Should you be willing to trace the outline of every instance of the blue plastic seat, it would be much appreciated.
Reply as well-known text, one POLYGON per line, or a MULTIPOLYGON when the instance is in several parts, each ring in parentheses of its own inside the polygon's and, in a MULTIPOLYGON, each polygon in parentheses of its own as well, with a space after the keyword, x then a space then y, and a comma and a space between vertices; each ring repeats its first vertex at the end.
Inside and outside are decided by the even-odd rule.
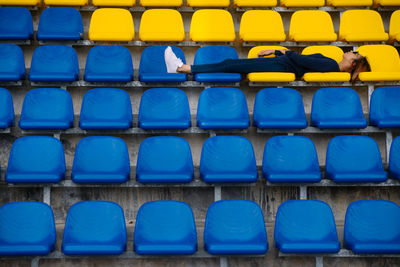
POLYGON ((288 88, 266 88, 259 91, 256 96, 253 115, 253 122, 256 127, 263 129, 267 128, 290 129, 299 129, 306 128, 308 124, 305 113, 302 98, 299 92, 296 90, 288 88))
POLYGON ((255 202, 247 200, 223 200, 215 202, 209 206, 206 217, 204 233, 204 245, 209 254, 263 254, 267 252, 268 248, 268 243, 264 219, 261 208, 255 202))
POLYGON ((390 177, 396 179, 400 179, 400 137, 397 137, 393 140, 390 151, 389 164, 389 169, 390 177))
POLYGON ((0 255, 5 256, 39 255, 47 255, 55 248, 56 240, 56 232, 53 212, 50 206, 44 203, 38 202, 33 202, 24 201, 20 202, 13 202, 5 204, 0 207, 0 255))
POLYGON ((13 143, 10 154, 8 164, 7 171, 5 175, 6 182, 11 183, 45 183, 58 182, 63 179, 66 172, 64 150, 62 144, 59 140, 53 137, 45 136, 27 136, 19 138, 13 143))
POLYGON ((378 145, 375 140, 367 136, 337 136, 332 138, 328 145, 326 157, 326 173, 327 177, 332 179, 336 182, 384 182, 387 178, 387 173, 384 171, 381 156, 378 145))
POLYGON ((102 136, 92 136, 90 137, 86 137, 80 140, 76 148, 72 171, 72 180, 76 183, 121 183, 127 181, 130 176, 130 164, 128 148, 124 140, 118 137, 102 136))
POLYGON ((262 170, 264 176, 268 181, 273 182, 319 182, 321 179, 321 175, 316 148, 313 142, 309 138, 301 136, 277 136, 269 138, 266 143, 264 151, 262 170))
POLYGON ((14 124, 14 112, 12 96, 8 90, 3 88, 0 88, 0 129, 8 128, 14 124))
MULTIPOLYGON (((205 46, 198 49, 195 55, 194 61, 194 65, 219 63, 227 59, 238 59, 238 55, 236 51, 233 47, 223 46, 205 46)), ((240 82, 242 77, 240 73, 198 73, 193 76, 197 82, 240 82)))
POLYGON ((400 208, 395 202, 384 200, 359 200, 351 203, 348 207, 346 212, 344 230, 344 246, 356 253, 381 254, 400 253, 400 229, 399 225, 400 219, 400 208))
MULTIPOLYGON (((139 80, 142 82, 183 82, 187 81, 187 75, 183 73, 167 73, 167 70, 164 57, 164 53, 167 46, 151 46, 144 49, 142 53, 139 68, 139 80)), ((182 50, 178 47, 172 46, 172 49, 176 56, 186 63, 184 54, 182 50)))
POLYGON ((322 129, 325 128, 364 128, 367 126, 367 122, 364 116, 360 99, 356 91, 350 88, 342 87, 332 87, 330 88, 323 88, 318 90, 314 95, 312 104, 311 119, 311 125, 322 129))
POLYGON ((115 255, 123 253, 126 250, 127 236, 124 213, 122 209, 117 203, 109 201, 81 201, 71 206, 68 212, 65 226, 62 244, 62 250, 65 255, 115 255))
POLYGON ((29 10, 23 7, 0 7, 0 40, 27 40, 33 38, 33 25, 32 18, 31 14, 29 10))
POLYGON ((128 93, 122 89, 108 88, 98 88, 90 90, 85 94, 82 105, 80 116, 80 129, 127 129, 131 127, 133 118, 130 98, 128 93))
POLYGON ((340 243, 338 239, 334 217, 331 208, 324 202, 316 200, 289 200, 282 203, 279 207, 276 216, 274 238, 276 247, 282 252, 287 253, 337 253, 340 249, 340 243))
POLYGON ((370 115, 369 119, 371 125, 377 126, 380 128, 396 128, 400 127, 400 87, 382 87, 374 90, 371 97, 370 110, 370 115))
POLYGON ((0 66, 0 81, 17 81, 25 79, 25 64, 24 57, 22 49, 18 46, 14 44, 0 44, 0 59, 1 57, 0 66))
POLYGON ((214 87, 203 90, 199 97, 197 113, 197 125, 203 129, 247 129, 250 124, 248 109, 245 95, 240 89, 227 87, 214 87))
POLYGON ((191 125, 191 117, 188 99, 184 91, 176 88, 152 88, 144 92, 141 98, 139 113, 139 127, 143 129, 188 129, 191 125))
POLYGON ((30 72, 29 75, 29 80, 34 81, 46 81, 65 82, 74 81, 78 79, 79 72, 79 68, 78 59, 76 52, 72 47, 64 45, 48 45, 44 46, 40 46, 36 48, 33 54, 30 72))
POLYGON ((239 136, 216 136, 207 139, 204 143, 202 148, 200 164, 200 175, 203 180, 208 183, 223 182, 254 182, 257 180, 258 176, 256 161, 252 144, 247 138, 239 136))
POLYGON ((134 71, 133 67, 132 58, 130 51, 126 47, 113 45, 101 45, 99 46, 94 46, 89 52, 87 57, 86 64, 84 79, 89 82, 129 82, 133 80, 134 71))
POLYGON ((74 116, 72 99, 69 92, 63 89, 55 88, 39 88, 37 89, 32 89, 26 93, 21 113, 21 117, 19 123, 19 127, 22 129, 67 129, 73 126, 74 116))
POLYGON ((177 201, 153 201, 145 203, 139 209, 136 219, 136 224, 134 234, 134 249, 138 255, 171 255, 192 254, 197 251, 197 236, 195 223, 193 213, 189 205, 183 202, 177 201))
POLYGON ((73 8, 55 7, 57 8, 50 8, 44 9, 40 16, 40 19, 37 34, 36 36, 38 40, 80 40, 84 33, 82 19, 79 11, 73 8))
POLYGON ((190 147, 187 141, 180 137, 166 136, 147 137, 141 144, 139 150, 136 169, 137 181, 144 183, 180 183, 191 182, 193 178, 194 174, 192 156, 190 147))

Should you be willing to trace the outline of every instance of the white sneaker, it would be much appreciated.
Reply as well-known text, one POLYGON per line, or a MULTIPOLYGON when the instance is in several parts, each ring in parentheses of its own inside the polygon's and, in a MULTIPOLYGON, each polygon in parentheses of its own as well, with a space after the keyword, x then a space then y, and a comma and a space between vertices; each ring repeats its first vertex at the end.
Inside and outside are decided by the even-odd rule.
POLYGON ((183 63, 181 59, 177 57, 170 46, 168 46, 165 50, 164 57, 168 73, 177 73, 177 69, 183 65, 183 63))

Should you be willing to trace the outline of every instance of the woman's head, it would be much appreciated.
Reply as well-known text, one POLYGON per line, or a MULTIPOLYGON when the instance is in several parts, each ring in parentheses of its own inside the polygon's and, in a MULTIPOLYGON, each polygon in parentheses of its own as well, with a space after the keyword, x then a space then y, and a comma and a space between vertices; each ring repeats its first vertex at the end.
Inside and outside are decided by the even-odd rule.
POLYGON ((350 51, 343 54, 343 58, 339 65, 340 65, 341 72, 342 71, 349 72, 351 75, 351 82, 354 83, 358 78, 359 73, 362 72, 370 71, 370 67, 366 57, 364 57, 357 52, 350 51))

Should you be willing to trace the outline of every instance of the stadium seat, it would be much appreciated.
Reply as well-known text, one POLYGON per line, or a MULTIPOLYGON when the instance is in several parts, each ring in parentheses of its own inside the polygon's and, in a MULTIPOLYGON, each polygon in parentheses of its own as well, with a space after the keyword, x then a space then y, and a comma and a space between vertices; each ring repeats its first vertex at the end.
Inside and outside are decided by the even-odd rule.
POLYGON ((17 139, 12 146, 9 158, 7 170, 5 177, 6 182, 11 183, 55 183, 64 178, 65 170, 66 172, 64 150, 62 144, 58 139, 48 136, 25 136, 17 139))
POLYGON ((101 45, 92 47, 90 50, 87 57, 85 71, 84 79, 89 82, 128 82, 132 81, 134 76, 134 72, 131 53, 128 48, 122 46, 112 45, 101 45))
POLYGON ((279 207, 276 216, 274 238, 276 247, 283 253, 337 253, 340 249, 340 243, 338 239, 334 217, 330 206, 324 202, 317 200, 289 200, 282 203, 279 207))
POLYGON ((171 0, 167 1, 163 0, 140 0, 139 3, 140 6, 149 7, 167 7, 165 6, 172 7, 179 7, 183 5, 183 0, 171 0))
POLYGON ((286 36, 281 16, 278 12, 271 10, 250 10, 245 12, 242 16, 240 24, 239 37, 240 41, 253 42, 280 42, 286 40, 286 36))
POLYGON ((277 0, 234 0, 234 7, 273 7, 277 5, 277 0))
POLYGON ((109 201, 82 201, 76 203, 70 207, 65 224, 62 246, 63 253, 67 255, 116 255, 121 254, 126 250, 127 236, 124 213, 122 209, 117 203, 109 201))
MULTIPOLYGON (((167 46, 151 46, 144 49, 142 53, 139 68, 139 80, 142 82, 183 82, 187 81, 187 75, 183 73, 167 73, 167 70, 164 58, 164 53, 167 46)), ((176 56, 181 59, 186 65, 185 56, 182 50, 178 47, 172 46, 172 49, 176 56)))
POLYGON ((140 128, 145 129, 188 129, 191 125, 191 119, 189 103, 187 96, 184 91, 176 88, 153 88, 145 91, 142 95, 140 103, 138 124, 140 128))
MULTIPOLYGON (((250 73, 246 76, 250 82, 291 82, 295 80, 295 75, 294 73, 282 72, 253 72, 255 73, 250 73)), ((251 48, 248 54, 248 58, 257 58, 258 53, 263 50, 276 50, 287 49, 287 48, 280 46, 257 46, 252 48, 251 48)), ((274 56, 273 54, 272 57, 274 56)))
POLYGON ((14 123, 14 114, 13 101, 12 97, 10 93, 7 89, 4 88, 0 88, 0 129, 4 129, 9 127, 13 125, 14 123))
POLYGON ((391 145, 389 161, 389 169, 390 177, 394 179, 400 179, 400 137, 396 137, 393 141, 391 145))
POLYGON ((207 211, 204 232, 204 246, 208 253, 216 255, 227 254, 265 254, 268 249, 268 243, 263 214, 261 209, 257 203, 252 201, 246 200, 235 199, 231 200, 225 200, 217 201, 210 205, 207 211))
POLYGON ((33 54, 29 76, 29 81, 40 82, 71 82, 77 80, 79 75, 79 66, 78 59, 76 51, 72 47, 65 45, 46 45, 44 46, 40 46, 36 48, 33 54))
POLYGON ((233 19, 231 14, 227 10, 213 9, 202 9, 195 11, 192 17, 190 28, 190 40, 196 42, 234 42, 236 39, 233 19))
POLYGON ((185 34, 183 22, 181 14, 177 10, 169 9, 151 9, 144 12, 141 18, 139 32, 139 39, 142 41, 159 41, 163 42, 168 41, 175 41, 177 42, 185 40, 185 34))
POLYGON ((367 72, 361 72, 359 75, 359 79, 364 82, 379 81, 396 81, 400 80, 400 61, 399 54, 396 48, 392 46, 388 45, 363 45, 365 46, 360 46, 357 50, 360 54, 366 57, 371 68, 371 71, 367 72))
POLYGON ((24 55, 22 49, 18 46, 14 44, 0 44, 0 59, 1 57, 0 66, 0 81, 17 81, 25 79, 25 66, 24 55))
POLYGON ((42 1, 40 0, 0 0, 0 5, 16 5, 33 6, 40 6, 42 1))
POLYGON ((197 235, 193 212, 188 204, 180 201, 162 200, 157 201, 151 201, 143 204, 140 208, 137 214, 134 235, 134 249, 137 254, 142 255, 175 255, 192 254, 197 251, 197 235))
POLYGON ((367 136, 337 136, 332 138, 328 145, 326 157, 326 177, 332 179, 336 182, 384 182, 387 178, 387 174, 383 168, 382 160, 378 145, 375 140, 367 136))
POLYGON ((73 8, 62 8, 58 7, 56 8, 50 8, 44 9, 41 14, 37 33, 36 38, 39 40, 80 40, 84 33, 82 19, 79 11, 73 8))
POLYGON ((96 41, 130 41, 134 40, 135 35, 134 26, 132 15, 128 10, 120 8, 101 8, 95 10, 92 15, 90 23, 89 32, 88 36, 89 40, 96 41))
MULTIPOLYGON (((307 82, 350 82, 350 73, 346 72, 309 72, 304 74, 303 79, 307 82)), ((338 64, 343 58, 343 51, 340 47, 334 46, 330 46, 308 46, 302 51, 302 55, 309 55, 319 53, 327 57, 334 59, 338 64)))
POLYGON ((136 0, 92 0, 92 5, 95 6, 124 6, 131 7, 135 5, 136 0))
POLYGON ((192 181, 194 173, 191 150, 188 142, 184 139, 180 137, 168 136, 156 136, 147 138, 141 143, 138 155, 136 171, 137 180, 142 183, 187 183, 192 181))
POLYGON ((383 22, 381 16, 378 11, 372 10, 346 10, 341 16, 339 32, 339 41, 354 42, 382 41, 387 41, 389 37, 384 28, 383 22))
POLYGON ((50 206, 42 202, 24 201, 14 202, 4 204, 0 208, 0 256, 29 256, 47 255, 55 248, 56 242, 56 232, 53 212, 50 206))
POLYGON ((230 0, 187 0, 187 6, 192 7, 229 7, 230 5, 230 0))
POLYGON ((399 226, 400 216, 400 208, 395 202, 384 200, 359 200, 351 203, 348 207, 346 212, 344 228, 344 245, 347 249, 351 249, 355 254, 379 254, 400 253, 400 230, 399 226))
POLYGON ((315 92, 313 98, 311 114, 311 125, 321 129, 332 128, 363 128, 367 127, 367 121, 364 116, 360 98, 357 92, 350 88, 342 87, 330 87, 326 88, 322 88, 315 92))
POLYGON ((199 97, 197 113, 197 125, 203 129, 247 129, 250 125, 248 109, 245 95, 240 89, 227 87, 214 87, 203 90, 199 97))
POLYGON ((374 0, 374 7, 376 8, 380 6, 400 6, 400 0, 374 0))
POLYGON ((327 4, 328 6, 341 7, 356 7, 354 6, 361 7, 367 7, 372 6, 373 2, 373 0, 327 0, 327 4))
POLYGON ((264 150, 262 170, 265 178, 271 182, 289 183, 300 182, 319 182, 321 179, 321 175, 316 148, 313 142, 309 138, 302 136, 273 136, 266 143, 264 150))
POLYGON ((33 25, 32 18, 31 14, 29 10, 23 7, 0 7, 0 40, 27 40, 33 38, 33 25))
POLYGON ((128 148, 125 142, 121 138, 108 136, 90 136, 80 140, 76 148, 71 177, 75 183, 121 183, 127 181, 130 176, 130 165, 128 148))
POLYGON ((370 110, 369 119, 370 125, 378 126, 380 128, 400 128, 400 87, 382 87, 374 90, 371 97, 370 110))
POLYGON ((393 42, 395 41, 400 42, 400 10, 397 10, 393 12, 390 19, 389 34, 389 39, 392 43, 393 42))
POLYGON ((323 0, 280 0, 280 6, 291 7, 321 7, 325 6, 325 1, 323 0))
POLYGON ((44 4, 47 5, 53 5, 70 6, 84 6, 88 5, 88 0, 44 0, 44 4))
POLYGON ((81 129, 127 129, 131 127, 133 118, 130 98, 128 93, 122 89, 108 88, 98 88, 87 91, 83 99, 80 117, 80 122, 79 124, 81 129))
POLYGON ((36 89, 32 89, 26 93, 21 113, 21 117, 19 123, 19 127, 22 129, 67 129, 73 126, 74 116, 72 99, 70 93, 64 89, 54 88, 38 88, 36 89))
MULTIPOLYGON (((196 52, 194 60, 194 65, 218 63, 223 61, 227 59, 238 59, 238 55, 236 51, 233 47, 225 46, 217 46, 208 46, 200 47, 196 52)), ((193 76, 197 82, 240 82, 242 78, 241 73, 198 73, 193 76)))
POLYGON ((337 35, 334 30, 332 19, 329 13, 325 11, 319 10, 301 10, 294 12, 291 18, 289 32, 289 41, 302 42, 328 42, 337 40, 337 35))
POLYGON ((207 139, 204 143, 202 149, 200 163, 200 175, 203 180, 208 183, 233 182, 257 182, 258 174, 254 152, 252 144, 247 138, 239 136, 216 136, 207 139))

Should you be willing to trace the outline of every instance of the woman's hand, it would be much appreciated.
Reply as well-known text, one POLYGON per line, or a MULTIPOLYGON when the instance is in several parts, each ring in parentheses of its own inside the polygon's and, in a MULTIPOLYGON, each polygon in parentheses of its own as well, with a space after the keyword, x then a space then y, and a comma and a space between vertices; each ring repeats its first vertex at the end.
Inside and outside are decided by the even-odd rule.
POLYGON ((275 50, 263 50, 258 53, 258 58, 260 58, 271 55, 275 53, 275 50))

